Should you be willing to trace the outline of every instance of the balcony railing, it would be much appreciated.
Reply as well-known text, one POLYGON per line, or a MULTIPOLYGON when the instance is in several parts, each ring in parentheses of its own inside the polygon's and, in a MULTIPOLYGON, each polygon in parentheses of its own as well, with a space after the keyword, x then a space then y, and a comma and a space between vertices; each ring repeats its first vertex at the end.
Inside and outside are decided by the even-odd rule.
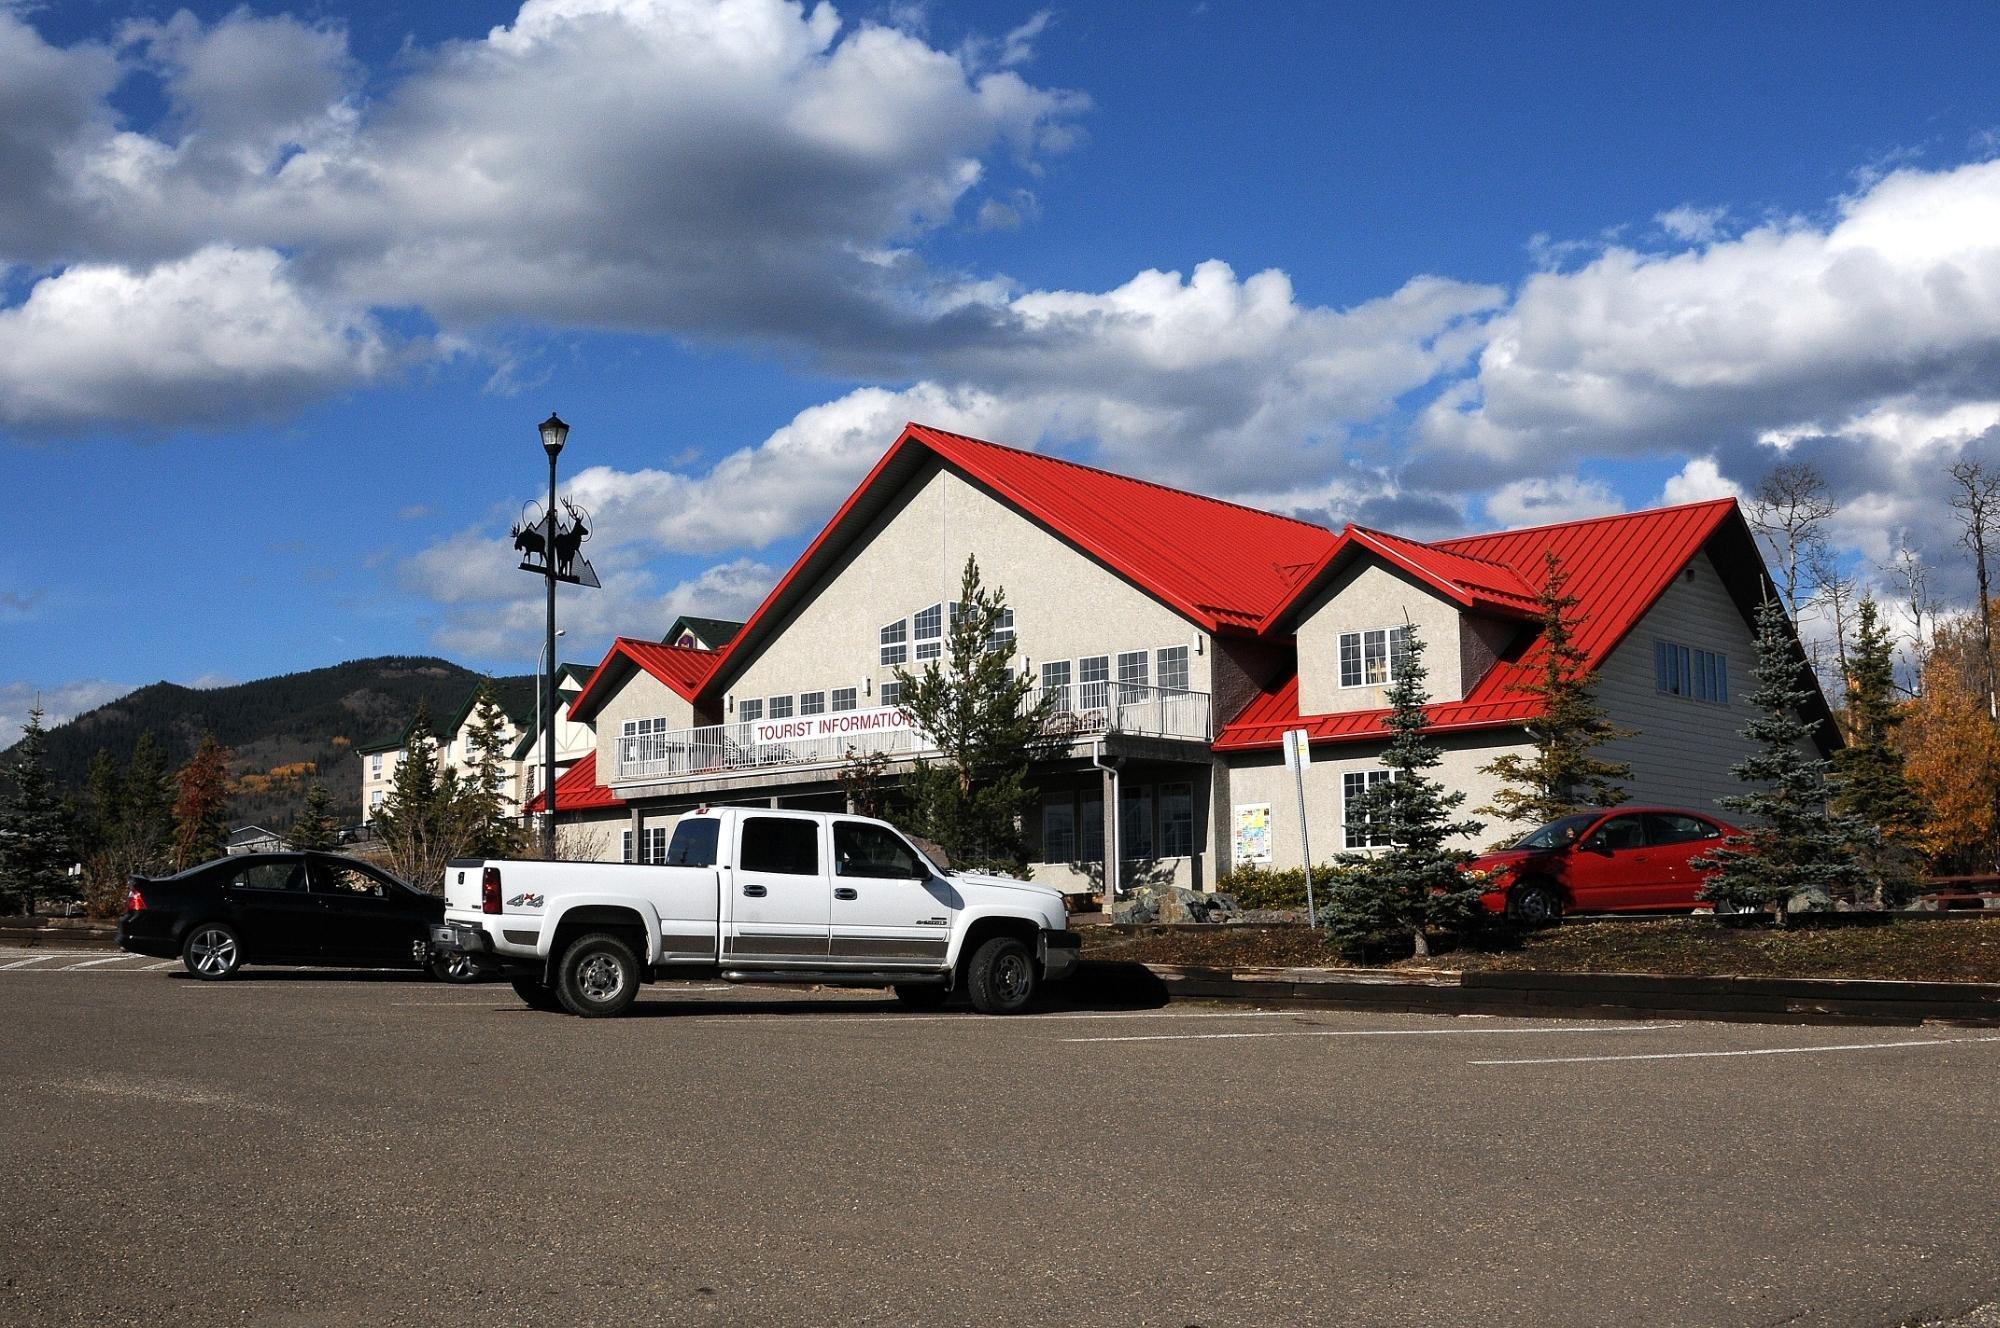
MULTIPOLYGON (((917 756, 935 752, 935 746, 892 706, 872 710, 734 723, 619 737, 613 782, 654 781, 718 775, 761 768, 835 765, 854 755, 917 756)), ((1111 733, 1207 741, 1211 739, 1209 694, 1111 682, 1091 682, 1032 691, 1023 703, 1032 710, 1050 698, 1045 732, 1053 739, 1074 741, 1111 733)))

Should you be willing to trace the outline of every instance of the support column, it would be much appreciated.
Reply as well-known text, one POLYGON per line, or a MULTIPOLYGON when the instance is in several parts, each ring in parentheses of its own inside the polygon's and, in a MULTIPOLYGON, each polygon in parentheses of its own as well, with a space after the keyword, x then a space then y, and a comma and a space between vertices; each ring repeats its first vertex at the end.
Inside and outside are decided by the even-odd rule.
POLYGON ((1118 893, 1122 880, 1122 845, 1119 841, 1119 798, 1118 771, 1114 768, 1104 768, 1102 772, 1102 801, 1104 820, 1103 836, 1104 852, 1104 902, 1107 913, 1118 893))
POLYGON ((633 861, 637 862, 643 860, 643 808, 639 803, 630 804, 630 830, 633 848, 633 861))

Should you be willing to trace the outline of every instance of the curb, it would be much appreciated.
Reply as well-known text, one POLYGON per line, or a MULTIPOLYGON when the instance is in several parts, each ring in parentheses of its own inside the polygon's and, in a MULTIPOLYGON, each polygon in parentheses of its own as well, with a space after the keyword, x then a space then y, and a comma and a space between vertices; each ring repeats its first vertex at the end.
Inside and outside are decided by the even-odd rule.
POLYGON ((1235 969, 1177 965, 1143 965, 1170 1000, 1217 1000, 1307 1009, 1339 1009, 1410 1013, 1510 1015, 1624 1019, 1637 1015, 1728 1021, 1913 1025, 1933 1021, 1989 1026, 2000 1025, 2000 984, 1617 974, 1248 968, 1235 969))
POLYGON ((15 945, 33 948, 48 945, 72 946, 89 949, 116 949, 116 927, 111 925, 80 925, 44 926, 0 925, 0 945, 15 945))

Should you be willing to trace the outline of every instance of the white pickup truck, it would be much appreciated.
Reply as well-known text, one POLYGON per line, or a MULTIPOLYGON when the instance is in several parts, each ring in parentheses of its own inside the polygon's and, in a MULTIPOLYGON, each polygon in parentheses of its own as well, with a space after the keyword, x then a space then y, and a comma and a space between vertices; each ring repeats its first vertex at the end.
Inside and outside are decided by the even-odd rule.
POLYGON ((469 954, 479 968, 504 972, 529 1006, 605 1017, 626 1011, 643 983, 662 978, 719 978, 736 982, 890 986, 906 1005, 934 1009, 961 987, 979 1011, 1004 1015, 1026 1009, 1041 982, 1066 977, 1078 966, 1079 946, 1059 890, 1016 879, 942 869, 891 825, 855 815, 732 807, 697 811, 678 822, 663 865, 472 859, 452 861, 446 871, 446 921, 431 928, 432 946, 444 954, 469 954))

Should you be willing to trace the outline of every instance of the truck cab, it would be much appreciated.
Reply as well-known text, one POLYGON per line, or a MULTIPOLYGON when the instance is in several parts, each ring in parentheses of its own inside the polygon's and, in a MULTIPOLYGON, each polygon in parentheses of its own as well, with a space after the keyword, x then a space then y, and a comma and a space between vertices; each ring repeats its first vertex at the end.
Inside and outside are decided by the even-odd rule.
POLYGON ((506 974, 528 1004, 590 1016, 622 1013, 644 983, 667 977, 891 987, 908 1006, 935 1008, 960 989, 985 1013, 1014 1013, 1027 1007, 1040 983, 1066 977, 1077 965, 1079 946, 1058 890, 1013 878, 945 869, 887 821, 848 814, 737 807, 698 811, 678 823, 663 864, 583 863, 474 859, 453 861, 446 870, 447 911, 431 937, 435 947, 506 974))

